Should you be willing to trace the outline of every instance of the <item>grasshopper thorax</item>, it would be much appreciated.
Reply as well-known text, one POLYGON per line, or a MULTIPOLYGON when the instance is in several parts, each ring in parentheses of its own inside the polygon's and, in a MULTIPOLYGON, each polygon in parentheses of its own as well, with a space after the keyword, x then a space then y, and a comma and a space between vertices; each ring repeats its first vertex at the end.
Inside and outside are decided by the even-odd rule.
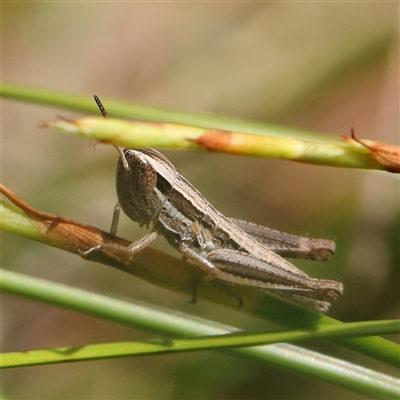
POLYGON ((129 149, 123 149, 117 166, 116 181, 116 188, 118 200, 121 207, 127 216, 141 225, 146 225, 158 218, 158 216, 171 191, 175 181, 176 175, 176 171, 172 164, 160 153, 152 149, 145 149, 140 151, 129 149))

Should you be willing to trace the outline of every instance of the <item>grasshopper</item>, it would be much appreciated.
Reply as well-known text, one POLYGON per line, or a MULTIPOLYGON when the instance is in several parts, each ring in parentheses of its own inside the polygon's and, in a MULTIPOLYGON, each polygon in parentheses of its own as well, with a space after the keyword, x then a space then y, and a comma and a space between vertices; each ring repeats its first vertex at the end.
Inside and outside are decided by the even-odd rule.
MULTIPOLYGON (((320 312, 327 311, 331 301, 343 294, 343 285, 336 281, 311 278, 282 257, 305 258, 324 261, 335 252, 335 243, 329 240, 300 237, 241 220, 227 218, 214 208, 194 186, 180 174, 166 157, 156 150, 149 148, 138 150, 116 147, 120 154, 116 174, 116 188, 118 203, 115 209, 111 232, 115 235, 120 207, 127 216, 141 226, 152 227, 151 231, 141 239, 131 244, 130 250, 134 254, 147 246, 159 235, 163 235, 169 243, 187 259, 194 263, 205 273, 202 281, 210 281, 217 279, 226 283, 244 285, 263 289, 275 295, 320 312)), ((108 116, 99 100, 95 98, 103 115, 108 116)))

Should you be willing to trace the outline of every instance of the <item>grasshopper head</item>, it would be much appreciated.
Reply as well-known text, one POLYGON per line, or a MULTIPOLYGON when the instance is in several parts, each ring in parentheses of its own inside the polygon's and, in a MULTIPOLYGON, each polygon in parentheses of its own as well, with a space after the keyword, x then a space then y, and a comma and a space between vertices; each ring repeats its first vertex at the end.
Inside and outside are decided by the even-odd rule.
POLYGON ((140 151, 129 149, 123 149, 117 166, 116 181, 116 188, 118 200, 121 207, 128 217, 141 225, 147 225, 152 221, 156 219, 173 186, 176 175, 175 169, 169 161, 160 153, 152 149, 145 149, 140 151))

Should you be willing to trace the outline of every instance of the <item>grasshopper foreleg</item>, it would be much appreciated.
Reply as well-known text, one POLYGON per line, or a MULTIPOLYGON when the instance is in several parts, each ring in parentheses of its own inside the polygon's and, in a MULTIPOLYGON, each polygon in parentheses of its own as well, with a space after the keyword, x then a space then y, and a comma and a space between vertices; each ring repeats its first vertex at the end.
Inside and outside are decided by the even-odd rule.
POLYGON ((132 256, 139 252, 149 245, 158 235, 157 231, 152 231, 146 235, 142 238, 132 243, 127 247, 122 246, 113 242, 103 243, 99 245, 93 247, 85 251, 80 251, 81 257, 86 259, 94 252, 101 251, 114 250, 126 252, 128 251, 130 254, 132 256))

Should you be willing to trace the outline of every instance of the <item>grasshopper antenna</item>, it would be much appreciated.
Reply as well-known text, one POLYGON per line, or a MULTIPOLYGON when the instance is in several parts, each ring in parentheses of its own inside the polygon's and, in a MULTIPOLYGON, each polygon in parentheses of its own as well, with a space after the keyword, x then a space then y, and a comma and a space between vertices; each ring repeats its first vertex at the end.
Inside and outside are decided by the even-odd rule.
MULTIPOLYGON (((119 203, 117 203, 114 209, 111 227, 110 233, 114 235, 116 234, 118 223, 120 212, 120 207, 119 203)), ((117 150, 119 153, 121 160, 123 166, 125 170, 129 172, 130 168, 123 151, 123 147, 114 145, 114 146, 117 150)), ((100 99, 97 95, 94 94, 93 97, 103 117, 108 118, 108 114, 100 99)))
POLYGON ((101 101, 97 95, 93 95, 93 97, 100 111, 103 116, 103 117, 108 118, 108 114, 103 105, 101 101))
MULTIPOLYGON (((130 171, 129 165, 126 159, 123 151, 123 147, 114 145, 114 146, 117 150, 119 153, 123 166, 126 171, 130 171)), ((93 95, 93 97, 103 117, 108 118, 108 114, 106 110, 101 101, 97 95, 93 95)), ((113 232, 113 228, 112 226, 112 230, 113 232)))

